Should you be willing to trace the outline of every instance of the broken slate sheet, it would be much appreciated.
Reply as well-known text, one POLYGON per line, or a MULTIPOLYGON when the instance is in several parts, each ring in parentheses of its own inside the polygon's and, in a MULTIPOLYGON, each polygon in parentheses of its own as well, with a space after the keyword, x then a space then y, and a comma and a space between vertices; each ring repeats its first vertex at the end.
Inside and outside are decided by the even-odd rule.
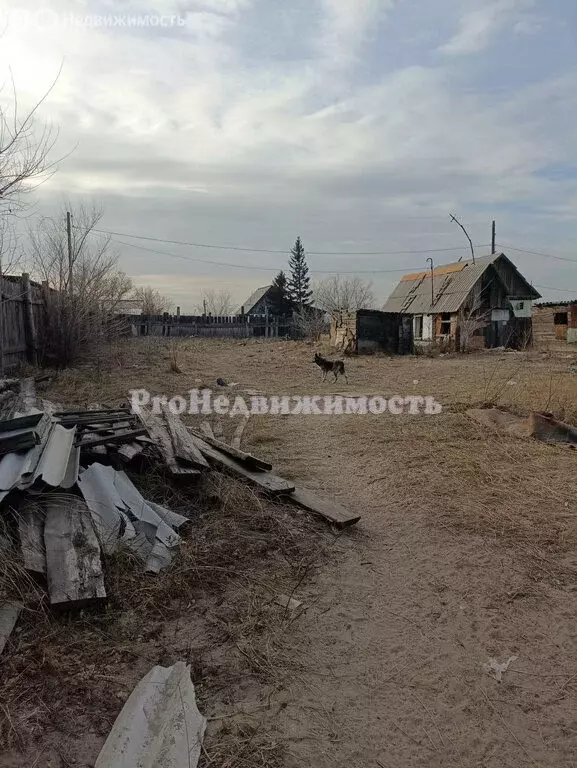
POLYGON ((178 662, 170 667, 155 666, 137 685, 130 695, 118 717, 95 763, 95 768, 196 768, 199 759, 206 721, 197 708, 194 687, 190 678, 190 667, 183 662, 178 662))

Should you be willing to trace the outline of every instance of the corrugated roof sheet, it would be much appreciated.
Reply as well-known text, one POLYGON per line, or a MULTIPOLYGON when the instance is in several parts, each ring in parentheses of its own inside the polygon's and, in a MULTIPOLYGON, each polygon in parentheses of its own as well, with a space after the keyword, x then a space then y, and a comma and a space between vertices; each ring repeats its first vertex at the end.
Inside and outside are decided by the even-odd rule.
MULTIPOLYGON (((472 260, 436 267, 434 271, 433 282, 434 303, 432 303, 431 280, 430 272, 425 271, 404 276, 389 297, 383 308, 385 312, 395 312, 405 314, 433 314, 457 312, 487 268, 504 255, 500 253, 477 258, 473 264, 472 260)), ((539 296, 535 290, 535 297, 539 296)))

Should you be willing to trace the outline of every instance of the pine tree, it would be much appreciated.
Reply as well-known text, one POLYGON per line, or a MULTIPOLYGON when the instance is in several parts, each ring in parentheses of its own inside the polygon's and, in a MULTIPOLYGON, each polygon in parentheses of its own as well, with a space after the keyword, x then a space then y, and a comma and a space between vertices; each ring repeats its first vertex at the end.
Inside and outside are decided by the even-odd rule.
POLYGON ((291 250, 291 255, 289 263, 291 274, 288 284, 288 296, 295 308, 300 309, 309 306, 312 295, 310 288, 310 278, 304 248, 299 235, 296 240, 294 247, 291 250))
POLYGON ((288 288, 287 279, 285 273, 281 270, 274 279, 269 296, 269 311, 274 315, 286 315, 291 311, 292 305, 288 295, 288 288))

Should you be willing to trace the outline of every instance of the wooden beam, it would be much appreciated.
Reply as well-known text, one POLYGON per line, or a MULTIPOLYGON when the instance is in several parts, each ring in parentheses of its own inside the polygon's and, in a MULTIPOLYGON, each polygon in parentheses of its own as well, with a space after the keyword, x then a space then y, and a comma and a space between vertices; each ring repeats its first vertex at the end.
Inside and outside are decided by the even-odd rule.
POLYGON ((320 498, 310 491, 304 488, 299 487, 286 497, 292 502, 303 508, 320 515, 338 528, 344 528, 355 524, 361 519, 361 515, 353 515, 341 505, 334 501, 320 498))
POLYGON ((163 409, 163 414, 173 446, 175 457, 196 467, 202 469, 206 469, 210 466, 195 444, 191 434, 178 416, 174 414, 165 406, 163 409))
POLYGON ((88 440, 81 440, 75 444, 82 449, 90 449, 102 445, 106 445, 110 443, 130 443, 138 436, 146 434, 147 430, 144 428, 135 430, 108 435, 88 440))
POLYGON ((248 423, 248 418, 244 416, 240 421, 236 429, 233 437, 231 441, 231 444, 233 448, 240 450, 242 436, 246 427, 248 423))
POLYGON ((265 471, 269 471, 273 468, 272 464, 234 447, 220 441, 205 434, 202 434, 189 426, 190 433, 225 454, 244 464, 251 469, 265 471))
POLYGON ((219 450, 211 446, 203 439, 193 435, 194 441, 199 449, 212 465, 225 470, 246 480, 260 488, 269 495, 277 495, 291 493, 294 489, 294 484, 269 472, 255 471, 249 469, 219 450))
POLYGON ((45 501, 47 511, 44 532, 48 587, 51 604, 56 607, 65 608, 79 608, 88 604, 105 601, 106 596, 101 559, 101 551, 88 508, 82 500, 74 496, 62 496, 45 501))
POLYGON ((214 438, 215 437, 211 426, 209 422, 207 421, 202 421, 200 425, 200 428, 203 433, 206 437, 214 438))
POLYGON ((178 475, 194 475, 199 474, 199 470, 189 467, 183 467, 178 465, 175 455, 170 435, 166 427, 159 418, 148 409, 141 407, 139 411, 138 416, 154 443, 157 449, 161 454, 171 474, 178 475))

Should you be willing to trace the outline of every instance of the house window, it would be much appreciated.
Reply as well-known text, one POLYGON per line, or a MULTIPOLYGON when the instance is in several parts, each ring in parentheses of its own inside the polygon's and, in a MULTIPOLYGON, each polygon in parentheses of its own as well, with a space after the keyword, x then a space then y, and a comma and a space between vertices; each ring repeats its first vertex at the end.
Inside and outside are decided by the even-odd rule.
POLYGON ((440 335, 450 335, 451 327, 451 313, 442 313, 441 316, 440 331, 440 335))
POLYGON ((568 325, 568 313, 566 312, 559 312, 554 314, 554 324, 557 325, 568 325))
POLYGON ((420 341, 423 337, 423 315, 416 315, 414 318, 414 338, 420 341))
POLYGON ((524 302, 518 302, 517 309, 519 310, 523 310, 524 308, 524 302))

